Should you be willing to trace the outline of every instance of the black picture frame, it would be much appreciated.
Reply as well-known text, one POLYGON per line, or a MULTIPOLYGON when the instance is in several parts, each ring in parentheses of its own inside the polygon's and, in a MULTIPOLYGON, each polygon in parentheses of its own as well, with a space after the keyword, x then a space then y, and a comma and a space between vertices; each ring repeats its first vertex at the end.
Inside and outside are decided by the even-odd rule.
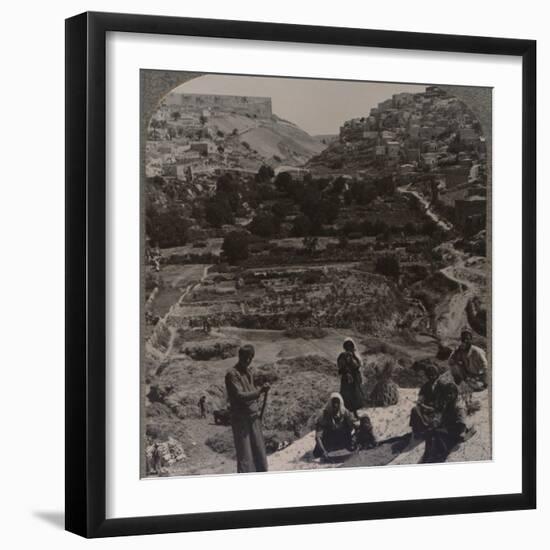
POLYGON ((536 41, 526 40, 249 22, 106 13, 85 13, 66 19, 66 530, 87 537, 98 537, 254 527, 530 509, 536 506, 536 139, 536 41), (522 489, 520 493, 452 498, 301 507, 106 519, 106 411, 106 175, 105 139, 106 135, 106 35, 109 31, 340 45, 518 56, 522 61, 523 120, 522 125, 522 263, 522 338, 522 489))

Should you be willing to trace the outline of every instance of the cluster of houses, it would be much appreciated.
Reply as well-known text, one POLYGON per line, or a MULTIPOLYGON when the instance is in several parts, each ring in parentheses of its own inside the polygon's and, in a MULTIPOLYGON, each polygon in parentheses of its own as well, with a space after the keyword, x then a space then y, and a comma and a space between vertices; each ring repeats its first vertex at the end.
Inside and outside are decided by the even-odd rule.
POLYGON ((485 141, 475 120, 462 103, 434 86, 428 86, 424 93, 399 93, 371 108, 369 116, 347 120, 340 129, 340 141, 350 147, 363 147, 366 141, 369 146, 366 150, 367 160, 377 160, 385 165, 401 167, 406 171, 417 166, 433 167, 457 162, 472 163, 471 154, 477 157, 485 155, 485 141), (462 153, 459 160, 458 153, 462 153))
POLYGON ((145 177, 161 176, 166 179, 187 183, 206 183, 219 173, 221 168, 226 171, 254 173, 260 163, 255 153, 244 145, 239 136, 241 132, 236 128, 226 133, 207 123, 211 118, 225 114, 243 115, 260 119, 270 119, 272 115, 271 98, 197 94, 170 94, 159 106, 151 118, 147 131, 145 163, 145 177))
MULTIPOLYGON (((368 116, 346 121, 340 129, 340 142, 348 149, 360 151, 366 163, 373 163, 389 168, 406 179, 414 173, 432 173, 437 181, 439 190, 444 192, 450 190, 448 204, 455 207, 457 227, 464 228, 474 220, 476 227, 484 228, 486 212, 486 144, 479 123, 463 103, 435 86, 428 86, 423 93, 398 93, 371 109, 368 116), (453 191, 461 188, 461 192, 453 191)), ((435 201, 433 193, 429 193, 431 199, 435 201)))

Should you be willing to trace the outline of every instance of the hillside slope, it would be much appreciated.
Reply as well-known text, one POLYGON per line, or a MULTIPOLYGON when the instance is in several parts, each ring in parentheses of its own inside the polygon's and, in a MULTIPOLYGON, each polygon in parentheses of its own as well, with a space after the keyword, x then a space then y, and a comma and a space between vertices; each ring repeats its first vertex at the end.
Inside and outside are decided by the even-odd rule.
POLYGON ((293 123, 284 120, 274 115, 269 119, 260 119, 232 113, 221 113, 210 118, 207 123, 207 127, 211 128, 215 133, 221 132, 227 136, 226 142, 233 152, 241 152, 246 158, 248 146, 242 145, 244 141, 250 146, 250 150, 255 151, 259 158, 276 166, 280 164, 303 165, 312 157, 320 153, 326 146, 293 123))

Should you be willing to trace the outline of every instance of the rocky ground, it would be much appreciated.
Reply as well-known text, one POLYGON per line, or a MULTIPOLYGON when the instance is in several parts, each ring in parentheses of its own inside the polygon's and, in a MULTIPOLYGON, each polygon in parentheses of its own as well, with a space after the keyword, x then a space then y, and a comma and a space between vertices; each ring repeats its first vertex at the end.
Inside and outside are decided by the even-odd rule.
MULTIPOLYGON (((268 461, 270 471, 284 471, 311 470, 342 467, 391 466, 420 464, 424 451, 424 441, 414 446, 407 446, 407 437, 410 432, 408 424, 410 411, 416 401, 417 389, 403 389, 399 391, 399 403, 393 406, 364 409, 360 411, 360 416, 367 414, 371 419, 379 445, 375 448, 354 453, 342 463, 326 463, 312 457, 315 433, 311 430, 285 448, 270 455, 268 461)), ((179 463, 169 468, 167 475, 219 474, 236 472, 236 462, 232 451, 231 428, 216 425, 209 419, 194 419, 187 424, 195 440, 187 457, 179 463), (225 436, 228 443, 226 452, 216 453, 200 442, 213 436, 225 436)), ((475 395, 481 404, 481 409, 468 417, 470 424, 475 427, 476 433, 467 441, 458 445, 451 453, 447 461, 454 462, 487 461, 491 459, 491 444, 489 395, 487 391, 475 395)))
MULTIPOLYGON (((417 389, 400 389, 400 399, 398 404, 393 406, 364 409, 359 412, 360 416, 367 413, 370 418, 379 444, 376 448, 357 452, 342 464, 328 464, 313 458, 311 454, 314 444, 314 432, 309 433, 283 450, 269 457, 269 466, 272 471, 285 470, 316 469, 340 467, 357 467, 414 464, 420 463, 424 450, 424 441, 413 447, 403 447, 404 437, 411 432, 408 426, 410 411, 416 402, 417 389)), ((448 458, 448 462, 482 461, 491 459, 491 445, 488 392, 482 392, 476 396, 481 402, 481 409, 469 417, 469 421, 476 429, 476 433, 467 441, 457 446, 448 458)))
MULTIPOLYGON (((180 444, 185 456, 165 466, 163 475, 185 475, 230 473, 236 470, 231 428, 214 424, 212 412, 227 407, 224 383, 225 371, 236 363, 237 348, 246 342, 255 345, 256 355, 253 365, 258 383, 268 382, 272 386, 264 419, 264 425, 271 470, 314 469, 318 468, 417 464, 423 455, 423 444, 408 449, 403 438, 409 431, 408 422, 410 412, 423 379, 411 368, 415 362, 429 360, 444 370, 449 352, 457 343, 462 329, 469 326, 475 329, 476 343, 486 348, 487 267, 485 258, 463 252, 449 242, 440 246, 436 252, 444 266, 427 278, 409 288, 411 298, 428 304, 425 310, 431 317, 429 329, 364 331, 359 327, 347 329, 311 327, 302 334, 297 328, 281 330, 246 329, 229 326, 215 326, 208 335, 199 327, 184 329, 179 325, 180 310, 189 314, 190 305, 184 302, 190 294, 208 290, 208 266, 203 265, 184 275, 178 275, 178 268, 170 267, 167 288, 182 294, 157 325, 146 346, 145 387, 145 429, 148 442, 162 442, 172 438, 180 444), (354 338, 364 359, 364 391, 367 396, 376 384, 378 375, 390 361, 393 365, 393 378, 399 387, 399 403, 385 408, 369 408, 362 412, 370 416, 380 445, 373 450, 356 453, 342 465, 320 463, 312 458, 314 421, 331 392, 339 390, 340 384, 336 364, 344 339, 350 336, 354 338), (207 419, 199 419, 197 403, 202 394, 207 398, 207 419)), ((478 430, 471 439, 453 451, 448 461, 487 460, 491 458, 491 444, 488 394, 480 394, 481 410, 471 418, 478 430)), ((386 315, 400 316, 390 308, 386 315)), ((211 300, 220 301, 216 294, 211 300)))
MULTIPOLYGON (((345 464, 326 464, 312 458, 311 453, 314 446, 313 424, 330 393, 340 388, 335 362, 343 340, 350 332, 336 329, 328 330, 322 338, 288 338, 283 331, 262 331, 225 328, 223 338, 254 344, 257 353, 254 368, 258 379, 272 384, 264 418, 264 430, 270 453, 269 459, 270 471, 419 463, 424 445, 404 450, 398 439, 409 433, 408 420, 422 379, 409 368, 416 361, 436 355, 438 347, 433 338, 421 337, 416 341, 397 339, 391 343, 354 334, 365 363, 363 373, 367 392, 375 379, 376 369, 391 359, 396 362, 394 377, 400 385, 398 404, 387 407, 370 407, 361 411, 371 418, 377 440, 382 444, 378 448, 353 455, 345 464)), ((152 361, 148 364, 146 420, 148 438, 161 441, 169 436, 175 437, 183 447, 186 457, 165 468, 164 475, 183 475, 232 473, 236 471, 231 427, 214 424, 212 411, 225 406, 224 374, 235 361, 233 356, 222 359, 194 361, 183 355, 162 363, 152 361), (207 395, 207 419, 199 419, 197 404, 199 396, 207 395)), ((477 428, 475 436, 451 454, 449 461, 489 460, 491 456, 488 394, 478 394, 482 409, 470 418, 477 428)))

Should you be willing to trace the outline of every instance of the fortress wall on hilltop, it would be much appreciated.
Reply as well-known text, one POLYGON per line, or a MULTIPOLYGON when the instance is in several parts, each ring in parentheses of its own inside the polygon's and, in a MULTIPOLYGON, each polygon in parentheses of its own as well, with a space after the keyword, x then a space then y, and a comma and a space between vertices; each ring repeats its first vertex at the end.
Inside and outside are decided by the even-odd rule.
POLYGON ((186 109, 192 110, 209 109, 213 111, 232 112, 244 115, 254 115, 260 118, 270 118, 272 115, 272 107, 271 98, 266 97, 244 96, 220 95, 196 94, 171 94, 166 99, 167 104, 173 106, 180 106, 186 109))

